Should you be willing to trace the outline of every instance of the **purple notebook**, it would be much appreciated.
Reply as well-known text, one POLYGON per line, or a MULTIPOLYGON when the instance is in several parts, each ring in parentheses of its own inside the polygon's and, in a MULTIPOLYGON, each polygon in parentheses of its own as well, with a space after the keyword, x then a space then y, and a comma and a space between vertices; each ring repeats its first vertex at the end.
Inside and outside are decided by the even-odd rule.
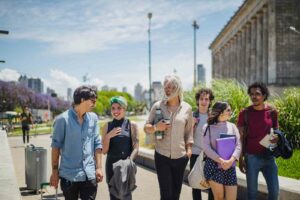
MULTIPOLYGON (((220 138, 216 139, 216 147, 218 155, 223 159, 226 160, 230 159, 235 149, 236 145, 236 138, 234 137, 228 137, 224 138, 220 138)), ((234 162, 232 166, 235 166, 236 164, 236 162, 234 162)), ((220 168, 221 168, 220 164, 219 167, 220 168)))

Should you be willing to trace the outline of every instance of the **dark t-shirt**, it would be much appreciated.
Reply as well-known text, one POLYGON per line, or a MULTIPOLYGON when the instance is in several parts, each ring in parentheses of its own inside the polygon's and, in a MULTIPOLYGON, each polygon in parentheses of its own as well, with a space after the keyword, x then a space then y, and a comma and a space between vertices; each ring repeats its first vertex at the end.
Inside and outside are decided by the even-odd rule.
MULTIPOLYGON (((278 128, 278 114, 276 110, 271 111, 271 107, 268 106, 267 105, 265 109, 261 110, 256 110, 251 106, 247 107, 248 113, 248 133, 245 152, 249 154, 264 154, 266 149, 261 145, 258 143, 266 136, 264 135, 269 134, 271 128, 278 128), (272 111, 273 113, 273 117, 274 121, 272 121, 272 111)), ((244 115, 245 109, 243 109, 240 113, 238 119, 238 127, 244 127, 245 123, 244 119, 244 115)))
POLYGON ((25 114, 27 113, 21 113, 21 116, 20 116, 22 122, 22 126, 30 126, 28 125, 32 123, 31 118, 32 118, 32 114, 31 113, 25 114), (25 116, 26 119, 24 120, 22 120, 25 116))

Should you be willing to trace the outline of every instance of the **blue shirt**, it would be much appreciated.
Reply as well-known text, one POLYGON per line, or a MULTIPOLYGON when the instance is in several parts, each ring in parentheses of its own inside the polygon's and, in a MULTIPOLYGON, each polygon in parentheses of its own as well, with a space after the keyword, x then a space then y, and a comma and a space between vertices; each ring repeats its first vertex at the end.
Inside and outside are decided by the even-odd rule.
POLYGON ((82 126, 79 122, 76 113, 72 107, 70 109, 59 115, 56 119, 54 123, 54 127, 51 147, 60 149, 61 160, 59 170, 59 176, 73 182, 84 181, 88 178, 88 180, 95 179, 95 160, 94 158, 95 150, 102 147, 101 139, 99 133, 99 128, 97 114, 90 112, 84 114, 82 126))

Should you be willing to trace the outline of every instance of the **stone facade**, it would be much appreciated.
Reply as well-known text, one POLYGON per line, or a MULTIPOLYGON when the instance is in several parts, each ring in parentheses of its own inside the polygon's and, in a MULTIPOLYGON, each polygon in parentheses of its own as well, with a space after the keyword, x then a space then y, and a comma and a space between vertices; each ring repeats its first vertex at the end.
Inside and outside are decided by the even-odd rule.
POLYGON ((249 84, 255 81, 262 81, 270 85, 300 85, 300 35, 290 30, 289 27, 294 26, 298 31, 300 28, 300 0, 245 0, 233 17, 229 21, 215 39, 210 46, 212 53, 212 73, 213 78, 233 78, 244 83, 249 84))

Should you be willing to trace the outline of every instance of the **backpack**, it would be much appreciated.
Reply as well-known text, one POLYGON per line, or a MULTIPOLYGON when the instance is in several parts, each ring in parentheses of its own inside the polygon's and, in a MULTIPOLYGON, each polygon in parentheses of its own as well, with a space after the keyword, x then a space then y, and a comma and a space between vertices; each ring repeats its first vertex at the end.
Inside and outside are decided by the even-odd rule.
MULTIPOLYGON (((265 150, 267 155, 271 155, 277 158, 281 156, 284 159, 288 159, 292 157, 293 151, 293 150, 286 137, 284 133, 278 129, 274 129, 274 134, 276 134, 279 138, 277 145, 278 146, 271 151, 270 149, 265 150)), ((244 125, 245 129, 244 134, 245 134, 243 142, 245 147, 247 141, 248 131, 248 108, 247 108, 245 109, 244 110, 244 125)), ((272 121, 273 127, 274 125, 274 119, 275 115, 274 114, 275 110, 272 108, 269 110, 272 121)))

